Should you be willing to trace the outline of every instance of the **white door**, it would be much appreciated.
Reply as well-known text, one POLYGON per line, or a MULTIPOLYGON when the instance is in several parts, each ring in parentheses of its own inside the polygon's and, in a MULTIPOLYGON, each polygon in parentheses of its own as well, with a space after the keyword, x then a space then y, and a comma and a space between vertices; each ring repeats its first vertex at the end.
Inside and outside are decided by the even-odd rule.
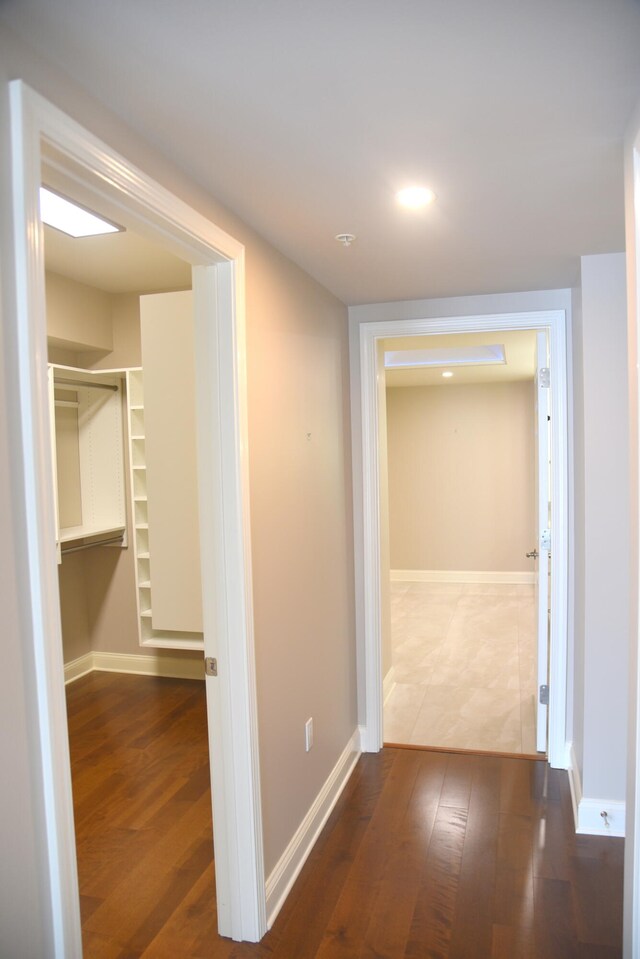
POLYGON ((535 562, 536 586, 537 635, 536 743, 537 752, 547 752, 548 704, 549 627, 550 503, 550 420, 548 350, 546 333, 540 331, 536 336, 535 422, 536 426, 536 515, 535 546, 530 556, 535 562))

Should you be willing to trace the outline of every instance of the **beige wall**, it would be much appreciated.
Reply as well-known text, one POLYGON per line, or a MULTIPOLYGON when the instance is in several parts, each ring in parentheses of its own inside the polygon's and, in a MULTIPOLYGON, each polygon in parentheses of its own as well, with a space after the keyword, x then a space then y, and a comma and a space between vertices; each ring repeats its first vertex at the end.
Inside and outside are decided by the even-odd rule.
POLYGON ((122 293, 109 295, 110 313, 113 348, 107 355, 97 358, 95 353, 86 353, 80 354, 80 361, 78 365, 93 369, 99 369, 137 367, 142 365, 141 354, 140 319, 139 297, 137 294, 122 293))
POLYGON ((576 422, 576 438, 582 447, 582 463, 576 462, 576 473, 582 465, 583 472, 579 487, 583 494, 584 536, 582 543, 582 636, 576 630, 576 686, 579 691, 575 706, 581 711, 574 728, 574 748, 582 761, 581 774, 583 795, 588 798, 625 801, 626 780, 627 690, 629 642, 629 460, 628 439, 627 322, 624 253, 584 256, 581 262, 582 307, 580 327, 582 396, 576 396, 576 407, 582 407, 582 415, 576 422))
POLYGON ((113 349, 113 342, 111 312, 111 298, 109 294, 60 275, 47 271, 46 276, 46 291, 48 334, 53 345, 60 348, 77 350, 88 349, 109 352, 113 349))
MULTIPOLYGON (((0 31, 0 96, 3 145, 8 141, 7 80, 17 75, 176 194, 246 245, 251 507, 259 725, 266 869, 271 872, 356 728, 356 703, 350 452, 347 400, 347 312, 343 305, 158 153, 128 126, 4 30, 0 31), (315 718, 315 745, 309 754, 304 749, 304 720, 311 715, 315 718)), ((11 771, 12 794, 0 800, 3 828, 11 833, 11 850, 2 865, 23 898, 11 892, 15 910, 1 935, 12 945, 8 955, 49 955, 52 931, 46 917, 46 869, 44 844, 31 838, 42 827, 42 792, 36 770, 27 767, 26 729, 36 726, 36 698, 15 682, 9 699, 18 733, 5 743, 4 769, 11 771), (18 812, 25 826, 20 833, 14 828, 18 812)), ((0 516, 11 515, 17 536, 1 538, 2 564, 18 570, 18 579, 3 608, 5 642, 18 662, 17 676, 31 667, 28 654, 33 645, 28 626, 17 619, 17 603, 29 607, 28 577, 17 561, 25 524, 17 465, 13 467, 11 488, 0 479, 0 516)), ((0 164, 0 208, 3 212, 1 263, 12 266, 11 223, 5 220, 11 205, 10 165, 0 164)), ((10 285, 3 294, 3 320, 9 331, 7 367, 15 366, 14 299, 10 285)), ((21 438, 13 433, 5 453, 7 462, 18 464, 21 438)), ((16 390, 6 389, 1 399, 9 410, 15 409, 16 390)))
POLYGON ((533 565, 524 555, 535 543, 534 498, 534 399, 532 381, 499 384, 394 388, 387 390, 387 414, 391 569, 411 570, 533 571, 533 565))
POLYGON ((629 608, 629 708, 627 766, 624 910, 624 958, 631 959, 637 926, 640 879, 640 824, 637 820, 638 810, 640 764, 637 759, 640 740, 638 735, 639 711, 638 607, 639 597, 639 509, 640 505, 638 407, 639 400, 638 371, 640 362, 638 332, 638 274, 637 265, 640 218, 637 214, 638 194, 637 151, 640 147, 640 102, 629 122, 624 151, 625 179, 625 203, 627 298, 627 333, 630 513, 629 520, 630 553, 629 574, 630 587, 629 608))
POLYGON ((253 567, 263 805, 265 816, 265 861, 268 874, 313 800, 356 726, 350 450, 348 419, 348 367, 346 310, 335 298, 272 249, 254 242, 248 250, 247 272, 249 429, 253 567), (314 746, 309 754, 304 752, 304 721, 314 717, 314 746))

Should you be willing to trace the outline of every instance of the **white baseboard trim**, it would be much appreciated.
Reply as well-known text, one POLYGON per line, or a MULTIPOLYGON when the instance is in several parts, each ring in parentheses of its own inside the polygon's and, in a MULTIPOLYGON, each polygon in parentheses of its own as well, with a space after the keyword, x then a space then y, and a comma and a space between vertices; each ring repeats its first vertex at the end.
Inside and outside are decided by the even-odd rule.
POLYGON ((393 583, 398 581, 436 583, 519 584, 526 585, 535 583, 535 573, 526 571, 490 571, 426 570, 390 570, 390 578, 393 583))
POLYGON ((64 665, 64 671, 65 685, 69 684, 94 670, 93 659, 93 653, 90 652, 69 662, 64 665))
POLYGON ((202 659, 198 657, 169 656, 113 653, 93 651, 66 664, 64 668, 65 684, 69 683, 94 670, 185 679, 204 679, 204 669, 202 659))
POLYGON ((579 770, 572 743, 570 749, 569 777, 576 833, 580 834, 619 837, 625 837, 626 805, 624 801, 605 799, 596 799, 584 797, 582 793, 582 787, 579 770), (601 813, 607 812, 607 826, 601 813))
POLYGON ((386 675, 383 682, 383 705, 385 704, 391 695, 396 685, 395 674, 395 668, 391 666, 386 675))
POLYGON ((361 753, 360 746, 360 728, 355 731, 299 827, 266 882, 267 926, 271 928, 291 889, 349 778, 361 753))

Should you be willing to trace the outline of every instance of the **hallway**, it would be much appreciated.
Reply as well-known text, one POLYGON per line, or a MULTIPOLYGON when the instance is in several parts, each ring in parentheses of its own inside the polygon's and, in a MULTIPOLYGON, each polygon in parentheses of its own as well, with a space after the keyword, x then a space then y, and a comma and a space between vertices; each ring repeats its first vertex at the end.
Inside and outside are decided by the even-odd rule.
POLYGON ((260 944, 236 943, 216 935, 203 683, 95 672, 68 686, 70 734, 86 959, 382 959, 573 959, 619 959, 621 953, 623 840, 575 835, 567 775, 540 762, 387 748, 362 756, 276 921, 260 944))

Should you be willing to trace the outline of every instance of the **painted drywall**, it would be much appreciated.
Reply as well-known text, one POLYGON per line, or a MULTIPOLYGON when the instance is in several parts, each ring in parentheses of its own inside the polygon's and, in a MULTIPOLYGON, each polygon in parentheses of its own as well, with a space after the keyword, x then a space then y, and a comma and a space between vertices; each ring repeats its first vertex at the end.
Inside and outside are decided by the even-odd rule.
POLYGON ((95 353, 80 353, 78 365, 93 369, 101 369, 131 367, 137 367, 141 365, 141 349, 139 303, 139 296, 135 294, 122 293, 120 294, 110 294, 110 311, 113 348, 107 355, 97 358, 95 353))
POLYGON ((462 570, 516 572, 533 572, 533 563, 524 555, 536 543, 535 498, 534 399, 532 380, 519 382, 391 388, 387 390, 387 419, 391 568, 398 570, 462 570))
POLYGON ((584 424, 584 632, 583 754, 582 789, 585 798, 624 800, 626 787, 626 757, 629 601, 629 475, 626 282, 624 253, 584 256, 581 265, 582 309, 581 321, 584 424))
POLYGON ((345 734, 356 727, 356 702, 353 592, 350 436, 348 421, 348 362, 346 309, 331 295, 267 246, 253 242, 247 247, 248 384, 252 543, 263 812, 265 819, 265 862, 268 875, 346 744, 345 734), (314 720, 314 747, 308 754, 304 750, 304 721, 311 716, 314 720))
POLYGON ((638 778, 640 767, 638 752, 640 741, 638 726, 640 718, 638 635, 640 501, 639 462, 640 451, 638 409, 639 395, 638 372, 640 362, 638 320, 638 275, 637 264, 640 221, 636 213, 640 196, 640 183, 637 171, 640 146, 640 102, 630 120, 625 141, 624 162, 627 295, 627 325, 630 507, 629 526, 630 547, 629 554, 630 599, 629 604, 629 708, 627 762, 624 899, 624 924, 623 939, 624 959, 631 959, 637 952, 637 937, 640 931, 640 897, 638 893, 640 882, 640 785, 638 778))
POLYGON ((63 654, 65 664, 89 653, 92 649, 91 633, 85 576, 87 568, 86 554, 78 552, 66 555, 59 567, 59 580, 63 646, 63 654))
POLYGON ((48 336, 52 345, 65 349, 111 352, 113 348, 111 309, 111 298, 109 294, 52 272, 46 271, 46 288, 48 336))
MULTIPOLYGON (((8 142, 7 81, 17 75, 246 246, 249 408, 249 451, 257 672, 265 858, 267 874, 279 859, 351 737, 356 725, 356 699, 353 562, 346 308, 158 153, 104 105, 95 101, 4 29, 0 38, 0 94, 4 110, 1 142, 8 142), (304 720, 311 714, 315 721, 315 747, 307 754, 304 748, 304 720)), ((20 944, 9 955, 51 955, 52 932, 42 916, 48 900, 44 843, 33 845, 32 834, 43 811, 36 769, 19 773, 26 742, 12 734, 5 765, 16 770, 10 797, 2 800, 3 822, 10 827, 15 848, 3 864, 16 890, 25 887, 5 934, 20 944), (27 817, 30 801, 38 807, 23 836, 13 829, 18 809, 27 817), (39 937, 45 947, 22 948, 39 937), (42 889, 31 888, 42 875, 42 889)), ((10 612, 19 603, 28 608, 28 580, 16 557, 17 541, 2 537, 2 560, 20 572, 4 623, 14 632, 5 639, 21 662, 16 676, 27 669, 31 642, 28 630, 20 631, 10 612)), ((20 512, 20 478, 12 476, 13 490, 2 484, 1 512, 13 515, 18 541, 27 519, 20 512)), ((14 682, 9 700, 16 712, 15 723, 33 724, 37 715, 36 699, 14 682)), ((11 207, 10 165, 5 161, 0 171, 2 221, 11 207)), ((3 300, 3 319, 12 337, 15 305, 10 289, 3 300)), ((12 264, 10 225, 3 222, 2 263, 12 264)), ((18 463, 21 438, 12 435, 5 461, 18 463)), ((8 410, 14 408, 16 391, 5 390, 2 399, 8 410)), ((15 341, 10 340, 6 363, 15 362, 15 341)))

